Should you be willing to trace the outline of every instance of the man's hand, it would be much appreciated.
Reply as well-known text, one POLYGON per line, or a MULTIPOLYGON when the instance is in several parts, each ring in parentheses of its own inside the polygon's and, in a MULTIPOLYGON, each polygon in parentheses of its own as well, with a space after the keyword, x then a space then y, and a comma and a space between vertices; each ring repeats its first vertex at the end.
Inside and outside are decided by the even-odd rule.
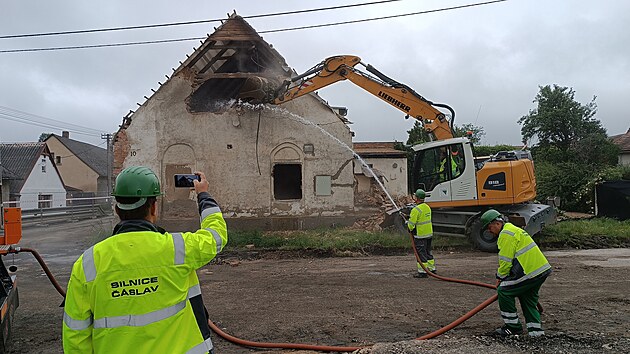
POLYGON ((193 174, 200 176, 200 181, 195 180, 193 181, 195 192, 198 194, 204 192, 208 192, 209 188, 209 184, 204 173, 202 172, 197 171, 193 174))

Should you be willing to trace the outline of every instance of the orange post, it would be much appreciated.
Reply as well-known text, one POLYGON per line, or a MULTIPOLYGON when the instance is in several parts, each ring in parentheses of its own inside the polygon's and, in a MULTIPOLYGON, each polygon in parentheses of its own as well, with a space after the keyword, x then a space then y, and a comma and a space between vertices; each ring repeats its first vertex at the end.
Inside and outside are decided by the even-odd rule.
POLYGON ((4 216, 3 214, 5 228, 4 233, 4 237, 1 237, 0 244, 6 245, 17 244, 21 240, 22 234, 21 208, 12 207, 14 208, 4 208, 4 216))

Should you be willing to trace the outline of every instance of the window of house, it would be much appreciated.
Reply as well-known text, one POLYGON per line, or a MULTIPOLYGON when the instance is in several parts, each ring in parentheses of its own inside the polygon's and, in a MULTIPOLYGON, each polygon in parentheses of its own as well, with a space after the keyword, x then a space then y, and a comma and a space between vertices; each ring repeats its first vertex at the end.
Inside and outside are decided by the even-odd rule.
POLYGON ((62 158, 63 157, 59 156, 54 157, 56 158, 56 163, 57 165, 61 165, 62 163, 62 158))
POLYGON ((52 206, 52 195, 48 194, 40 194, 38 200, 38 208, 42 209, 43 208, 51 208, 52 206))
POLYGON ((302 199, 302 179, 301 164, 276 164, 273 169, 274 198, 277 200, 283 200, 302 199))
POLYGON ((41 160, 41 169, 42 173, 46 173, 46 160, 47 159, 43 158, 41 160))

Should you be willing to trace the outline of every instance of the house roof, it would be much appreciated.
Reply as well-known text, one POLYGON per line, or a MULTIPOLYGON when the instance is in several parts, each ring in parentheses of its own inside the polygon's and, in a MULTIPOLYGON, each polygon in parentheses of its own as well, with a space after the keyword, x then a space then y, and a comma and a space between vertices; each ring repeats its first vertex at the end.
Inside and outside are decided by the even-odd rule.
MULTIPOLYGON (((236 97, 248 78, 255 76, 268 79, 273 83, 279 84, 297 73, 288 66, 284 58, 268 43, 240 16, 234 12, 202 42, 200 47, 196 48, 187 58, 177 69, 173 68, 173 75, 167 78, 167 83, 174 76, 181 74, 194 77, 193 94, 186 100, 191 112, 211 111, 215 112, 232 106, 221 102, 228 102, 236 97)), ((120 129, 126 129, 132 121, 134 111, 130 111, 123 119, 120 129)), ((312 93, 322 104, 329 108, 345 123, 350 123, 347 119, 340 115, 315 93, 312 93)), ((151 97, 145 97, 146 101, 142 104, 138 103, 141 108, 151 97)), ((154 95, 164 85, 161 83, 157 91, 152 90, 154 95)))
POLYGON ((45 142, 54 137, 60 142, 78 158, 89 167, 96 172, 100 177, 108 177, 107 168, 108 164, 107 163, 108 154, 106 149, 93 145, 61 136, 52 133, 45 141, 45 142))
POLYGON ((392 157, 390 158, 406 157, 406 151, 396 150, 394 147, 397 142, 353 142, 353 149, 356 153, 362 157, 392 157))
POLYGON ((622 152, 630 152, 630 129, 624 134, 616 135, 611 137, 612 142, 618 146, 619 146, 622 152))
POLYGON ((45 143, 14 143, 10 144, 0 144, 0 156, 3 168, 13 175, 13 179, 17 181, 17 183, 10 183, 10 193, 14 194, 19 193, 38 160, 42 154, 49 154, 48 150, 45 143))

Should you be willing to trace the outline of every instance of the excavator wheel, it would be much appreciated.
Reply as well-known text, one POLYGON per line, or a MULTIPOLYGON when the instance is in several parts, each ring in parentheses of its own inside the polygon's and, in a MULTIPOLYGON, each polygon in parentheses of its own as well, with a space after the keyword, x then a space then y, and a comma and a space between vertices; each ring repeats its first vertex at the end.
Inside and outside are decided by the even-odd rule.
POLYGON ((479 217, 476 217, 469 225, 466 230, 467 232, 467 236, 476 249, 486 252, 490 252, 494 253, 498 252, 497 242, 496 237, 486 230, 481 230, 481 221, 479 217))

